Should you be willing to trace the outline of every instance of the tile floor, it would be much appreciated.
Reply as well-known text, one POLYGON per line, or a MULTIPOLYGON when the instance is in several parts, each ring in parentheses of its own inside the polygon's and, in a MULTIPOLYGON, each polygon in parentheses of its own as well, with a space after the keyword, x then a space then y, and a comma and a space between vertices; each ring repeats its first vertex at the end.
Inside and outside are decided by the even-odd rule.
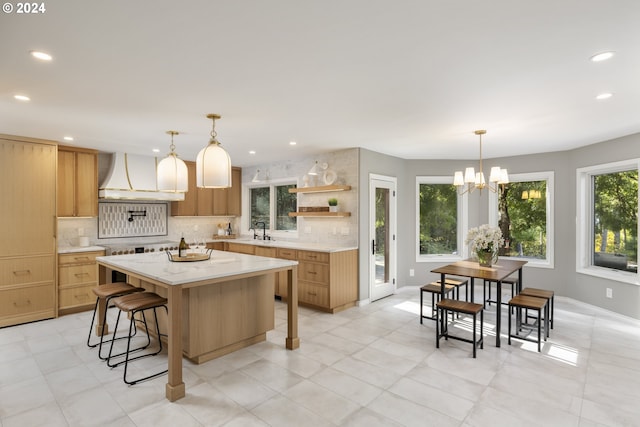
MULTIPOLYGON (((471 344, 452 340, 442 341, 440 350, 435 348, 435 322, 418 323, 419 297, 416 287, 403 287, 395 296, 333 315, 301 308, 299 322, 301 346, 297 351, 285 351, 286 312, 284 303, 276 303, 276 329, 268 334, 267 341, 198 366, 184 360, 184 376, 188 396, 172 404, 164 398, 165 376, 129 387, 121 381, 122 368, 108 369, 85 344, 91 312, 35 323, 0 329, 0 427, 29 426, 356 426, 640 426, 640 322, 566 298, 556 297, 555 329, 539 354, 534 343, 514 342, 496 349, 494 332, 495 306, 486 310, 486 343, 475 360, 471 358, 471 344)), ((162 366, 167 360, 163 355, 137 362, 133 373, 162 366)), ((502 309, 505 335, 507 309, 502 309)), ((467 325, 463 319, 459 324, 460 331, 467 325)))

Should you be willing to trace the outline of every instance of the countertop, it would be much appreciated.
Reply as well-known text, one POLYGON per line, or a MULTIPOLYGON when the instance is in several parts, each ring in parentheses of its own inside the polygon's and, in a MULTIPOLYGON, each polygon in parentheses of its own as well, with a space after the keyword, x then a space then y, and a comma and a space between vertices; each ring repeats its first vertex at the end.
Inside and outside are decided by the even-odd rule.
POLYGON ((77 253, 82 252, 86 252, 99 251, 106 250, 106 248, 101 246, 91 246, 83 247, 77 246, 74 246, 70 247, 59 247, 58 250, 58 254, 77 253))
POLYGON ((299 263, 295 261, 257 256, 213 250, 209 260, 192 262, 171 262, 165 253, 146 253, 96 257, 97 262, 116 270, 121 269, 157 280, 168 285, 179 285, 201 281, 227 277, 235 275, 258 272, 271 269, 291 267, 299 263))
POLYGON ((267 247, 286 248, 300 250, 307 250, 321 252, 338 252, 358 249, 357 247, 351 246, 340 247, 330 246, 328 244, 296 242, 281 240, 258 240, 247 238, 243 238, 239 239, 225 240, 227 242, 244 244, 267 247))

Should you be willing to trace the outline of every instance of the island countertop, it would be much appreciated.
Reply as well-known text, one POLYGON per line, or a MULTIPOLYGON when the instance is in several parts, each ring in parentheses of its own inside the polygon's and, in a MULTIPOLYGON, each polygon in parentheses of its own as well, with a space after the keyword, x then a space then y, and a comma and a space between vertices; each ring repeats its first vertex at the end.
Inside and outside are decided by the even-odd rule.
POLYGON ((171 262, 164 252, 146 253, 97 257, 96 261, 114 270, 121 269, 157 280, 168 285, 180 285, 225 277, 274 269, 290 267, 298 264, 297 261, 249 255, 213 250, 209 260, 189 262, 171 262))

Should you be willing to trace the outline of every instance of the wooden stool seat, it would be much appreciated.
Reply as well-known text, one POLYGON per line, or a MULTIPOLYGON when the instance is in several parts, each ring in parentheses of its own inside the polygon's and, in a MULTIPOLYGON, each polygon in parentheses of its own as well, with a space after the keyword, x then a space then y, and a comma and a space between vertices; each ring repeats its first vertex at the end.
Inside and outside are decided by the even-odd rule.
MULTIPOLYGON (((497 282, 490 280, 483 280, 483 305, 487 304, 491 305, 491 303, 497 303, 497 301, 492 299, 491 294, 491 284, 497 282), (487 292, 488 287, 488 296, 486 296, 487 292)), ((511 288, 511 297, 517 295, 517 291, 519 283, 518 276, 509 276, 501 281, 501 285, 509 285, 511 288)), ((507 303, 502 302, 503 305, 507 305, 507 303)), ((501 300, 504 301, 504 299, 501 300)))
POLYGON ((468 279, 460 278, 446 278, 445 280, 445 284, 448 285, 452 285, 456 287, 456 299, 461 299, 460 296, 460 289, 463 285, 465 288, 465 301, 469 301, 469 292, 468 279))
POLYGON ((118 297, 113 300, 115 306, 120 309, 116 322, 115 331, 117 331, 120 316, 123 312, 130 313, 130 319, 129 333, 127 337, 127 348, 125 352, 113 354, 113 343, 116 339, 115 334, 112 340, 107 363, 108 367, 114 367, 124 363, 124 373, 123 378, 125 383, 132 385, 144 380, 156 377, 169 371, 165 370, 144 377, 131 380, 127 379, 127 370, 129 362, 138 359, 159 354, 162 350, 162 345, 161 334, 158 322, 156 309, 163 306, 168 313, 167 305, 168 299, 152 292, 140 292, 142 293, 130 294, 118 297), (130 353, 146 349, 151 343, 151 339, 148 326, 144 312, 151 309, 153 310, 158 342, 158 350, 151 353, 147 353, 131 358, 130 353), (131 350, 131 339, 133 336, 133 329, 135 322, 140 320, 136 318, 136 313, 141 313, 142 321, 144 324, 147 335, 147 344, 131 350), (120 362, 112 363, 112 359, 120 356, 125 356, 125 360, 120 362))
POLYGON ((550 322, 550 329, 553 329, 554 313, 554 291, 547 290, 535 288, 530 288, 528 287, 521 290, 520 293, 522 295, 526 295, 535 297, 544 298, 550 301, 549 315, 550 319, 549 324, 550 322))
POLYGON ((450 338, 474 344, 473 345, 473 358, 476 358, 476 351, 477 347, 483 348, 483 315, 484 309, 483 305, 464 301, 448 299, 443 299, 437 303, 436 318, 436 348, 439 348, 439 341, 441 337, 450 338), (450 335, 448 331, 447 316, 447 311, 466 314, 473 316, 473 338, 469 339, 457 336, 450 335), (480 336, 477 338, 476 326, 478 313, 480 316, 480 336), (440 312, 442 312, 442 319, 440 317, 440 312), (442 325, 440 324, 442 320, 442 325))
POLYGON ((538 343, 538 352, 541 352, 541 327, 544 322, 544 340, 547 341, 548 331, 548 322, 549 318, 548 311, 548 300, 546 299, 526 295, 518 294, 508 302, 509 309, 508 326, 508 343, 511 344, 511 337, 538 343), (523 309, 537 311, 538 316, 537 327, 537 341, 524 336, 517 333, 525 326, 530 326, 522 322, 522 317, 521 310, 523 309), (515 308, 516 324, 516 331, 513 335, 511 329, 512 308, 515 308), (544 311, 544 320, 543 317, 543 309, 544 311))
MULTIPOLYGON (((441 299, 441 282, 432 282, 426 285, 425 285, 420 288, 420 323, 423 324, 423 320, 424 318, 432 320, 435 320, 435 313, 436 309, 435 302, 441 299), (424 292, 431 293, 432 305, 432 316, 427 316, 423 315, 423 296, 424 292)), ((449 284, 445 284, 445 294, 448 294, 456 289, 455 285, 449 284)))
POLYGON ((105 328, 106 320, 106 310, 108 307, 110 300, 116 297, 144 291, 143 288, 137 287, 125 282, 115 282, 113 283, 103 284, 93 288, 92 291, 97 296, 87 341, 87 346, 91 348, 99 347, 99 356, 103 361, 107 358, 102 356, 102 344, 110 340, 104 341, 103 338, 106 332, 105 328), (97 315, 99 303, 101 299, 105 301, 105 311, 99 331, 95 331, 100 337, 100 341, 95 343, 91 343, 91 336, 93 331, 93 327, 97 315))

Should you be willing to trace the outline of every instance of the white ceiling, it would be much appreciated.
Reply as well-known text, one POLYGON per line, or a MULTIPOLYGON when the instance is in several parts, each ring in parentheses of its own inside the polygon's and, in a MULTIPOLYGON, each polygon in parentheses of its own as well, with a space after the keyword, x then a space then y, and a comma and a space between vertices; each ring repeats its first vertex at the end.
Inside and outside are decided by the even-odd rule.
POLYGON ((167 130, 180 131, 174 142, 181 157, 192 160, 208 140, 212 125, 206 113, 223 115, 216 125, 218 137, 237 166, 248 166, 352 147, 362 147, 407 159, 477 159, 478 144, 474 129, 488 129, 482 145, 485 158, 570 149, 640 131, 640 0, 224 0, 113 0, 107 1, 61 0, 45 2, 46 12, 39 14, 0 13, 0 132, 62 141, 64 135, 72 135, 77 146, 150 155, 153 147, 166 154, 170 141, 167 130), (597 64, 588 60, 593 54, 609 50, 617 52, 611 60, 597 64), (49 64, 31 58, 29 50, 44 50, 55 57, 49 64), (595 95, 607 91, 615 95, 606 101, 595 101, 595 95), (31 102, 18 102, 12 97, 18 93, 29 95, 31 102))

